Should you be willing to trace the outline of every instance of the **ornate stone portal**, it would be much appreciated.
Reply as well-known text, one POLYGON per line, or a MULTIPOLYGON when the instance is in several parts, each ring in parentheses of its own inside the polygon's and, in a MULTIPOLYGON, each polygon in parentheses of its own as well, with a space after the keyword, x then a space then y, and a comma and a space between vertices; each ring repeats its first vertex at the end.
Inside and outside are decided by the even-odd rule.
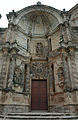
MULTIPOLYGON (((34 6, 27 7, 17 12, 13 11, 6 15, 8 19, 9 23, 7 29, 3 28, 0 28, 0 113, 9 113, 9 112, 13 113, 18 113, 22 112, 25 113, 31 111, 32 101, 31 102, 32 94, 32 81, 35 81, 35 89, 37 89, 36 86, 36 82, 37 80, 38 85, 42 86, 41 81, 45 81, 42 83, 46 83, 46 87, 45 91, 47 88, 46 94, 47 94, 45 99, 47 100, 48 109, 47 110, 54 113, 55 112, 72 112, 76 113, 78 110, 78 23, 78 5, 72 8, 68 11, 63 10, 63 11, 58 10, 48 6, 43 5, 39 2, 38 1, 37 5, 32 5, 34 6), (39 84, 38 82, 39 80, 40 82, 39 84)), ((33 93, 36 95, 35 90, 33 93)), ((38 88, 38 90, 43 88, 38 88)), ((41 100, 40 99, 39 104, 40 104, 41 100)))

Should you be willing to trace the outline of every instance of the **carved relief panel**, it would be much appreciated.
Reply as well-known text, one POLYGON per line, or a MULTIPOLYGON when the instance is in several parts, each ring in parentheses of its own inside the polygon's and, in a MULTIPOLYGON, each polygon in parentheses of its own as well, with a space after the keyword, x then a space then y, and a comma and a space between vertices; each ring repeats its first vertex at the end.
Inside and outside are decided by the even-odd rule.
POLYGON ((14 85, 18 85, 22 87, 24 83, 24 64, 21 60, 17 59, 16 58, 16 63, 14 73, 13 79, 14 85))
POLYGON ((61 67, 59 67, 57 71, 58 79, 58 83, 59 87, 62 87, 60 88, 64 87, 64 77, 63 68, 61 67))
POLYGON ((31 75, 34 80, 34 78, 38 78, 41 79, 39 78, 46 79, 47 79, 48 75, 48 66, 46 62, 42 63, 44 62, 33 62, 31 65, 31 75))
POLYGON ((61 57, 60 55, 57 59, 55 65, 56 63, 55 67, 56 66, 55 70, 56 72, 56 82, 57 86, 56 87, 58 88, 56 89, 60 91, 63 90, 64 86, 64 69, 61 57))

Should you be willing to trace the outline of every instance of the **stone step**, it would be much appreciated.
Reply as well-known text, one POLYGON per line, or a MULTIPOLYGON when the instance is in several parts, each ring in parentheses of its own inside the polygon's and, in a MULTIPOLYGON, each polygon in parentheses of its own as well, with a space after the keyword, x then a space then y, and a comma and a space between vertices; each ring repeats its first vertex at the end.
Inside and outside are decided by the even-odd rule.
POLYGON ((5 117, 0 117, 0 120, 78 120, 78 117, 76 116, 63 116, 65 117, 61 116, 55 116, 57 117, 53 116, 55 117, 50 116, 46 117, 48 116, 44 117, 46 116, 41 117, 35 116, 8 116, 10 117, 7 116, 5 117))
POLYGON ((27 113, 7 113, 8 117, 9 115, 12 116, 69 116, 73 114, 70 113, 50 113, 46 112, 40 113, 42 112, 36 113, 38 112, 32 113, 34 112, 31 112, 27 113))
POLYGON ((32 120, 32 119, 37 120, 41 120, 44 119, 42 120, 46 119, 48 120, 48 119, 52 120, 50 119, 54 120, 52 119, 57 120, 78 120, 78 116, 0 116, 0 120, 16 120, 14 119, 19 120, 29 120, 27 119, 32 120))
POLYGON ((78 116, 72 115, 74 114, 64 113, 35 113, 29 112, 31 113, 9 113, 5 115, 3 114, 4 115, 0 115, 0 120, 78 120, 78 116))

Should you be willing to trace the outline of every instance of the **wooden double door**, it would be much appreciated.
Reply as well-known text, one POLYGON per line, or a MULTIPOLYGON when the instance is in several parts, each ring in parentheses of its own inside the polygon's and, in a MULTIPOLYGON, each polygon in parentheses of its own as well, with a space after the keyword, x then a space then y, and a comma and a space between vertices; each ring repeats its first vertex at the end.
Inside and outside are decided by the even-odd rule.
POLYGON ((48 109, 47 98, 47 80, 32 80, 32 87, 31 91, 32 89, 31 94, 32 92, 31 97, 31 109, 34 110, 47 110, 48 109))

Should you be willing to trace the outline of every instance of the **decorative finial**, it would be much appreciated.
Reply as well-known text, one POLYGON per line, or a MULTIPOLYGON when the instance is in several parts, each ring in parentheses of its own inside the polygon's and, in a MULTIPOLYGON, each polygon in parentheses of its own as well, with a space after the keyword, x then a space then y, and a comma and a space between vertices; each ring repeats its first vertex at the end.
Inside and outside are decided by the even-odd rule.
POLYGON ((38 0, 37 5, 41 5, 41 2, 39 1, 38 0))
POLYGON ((65 7, 63 10, 63 13, 66 13, 65 7))
POLYGON ((13 13, 16 11, 12 10, 13 13))
POLYGON ((66 11, 64 7, 63 11, 65 12, 66 11))

